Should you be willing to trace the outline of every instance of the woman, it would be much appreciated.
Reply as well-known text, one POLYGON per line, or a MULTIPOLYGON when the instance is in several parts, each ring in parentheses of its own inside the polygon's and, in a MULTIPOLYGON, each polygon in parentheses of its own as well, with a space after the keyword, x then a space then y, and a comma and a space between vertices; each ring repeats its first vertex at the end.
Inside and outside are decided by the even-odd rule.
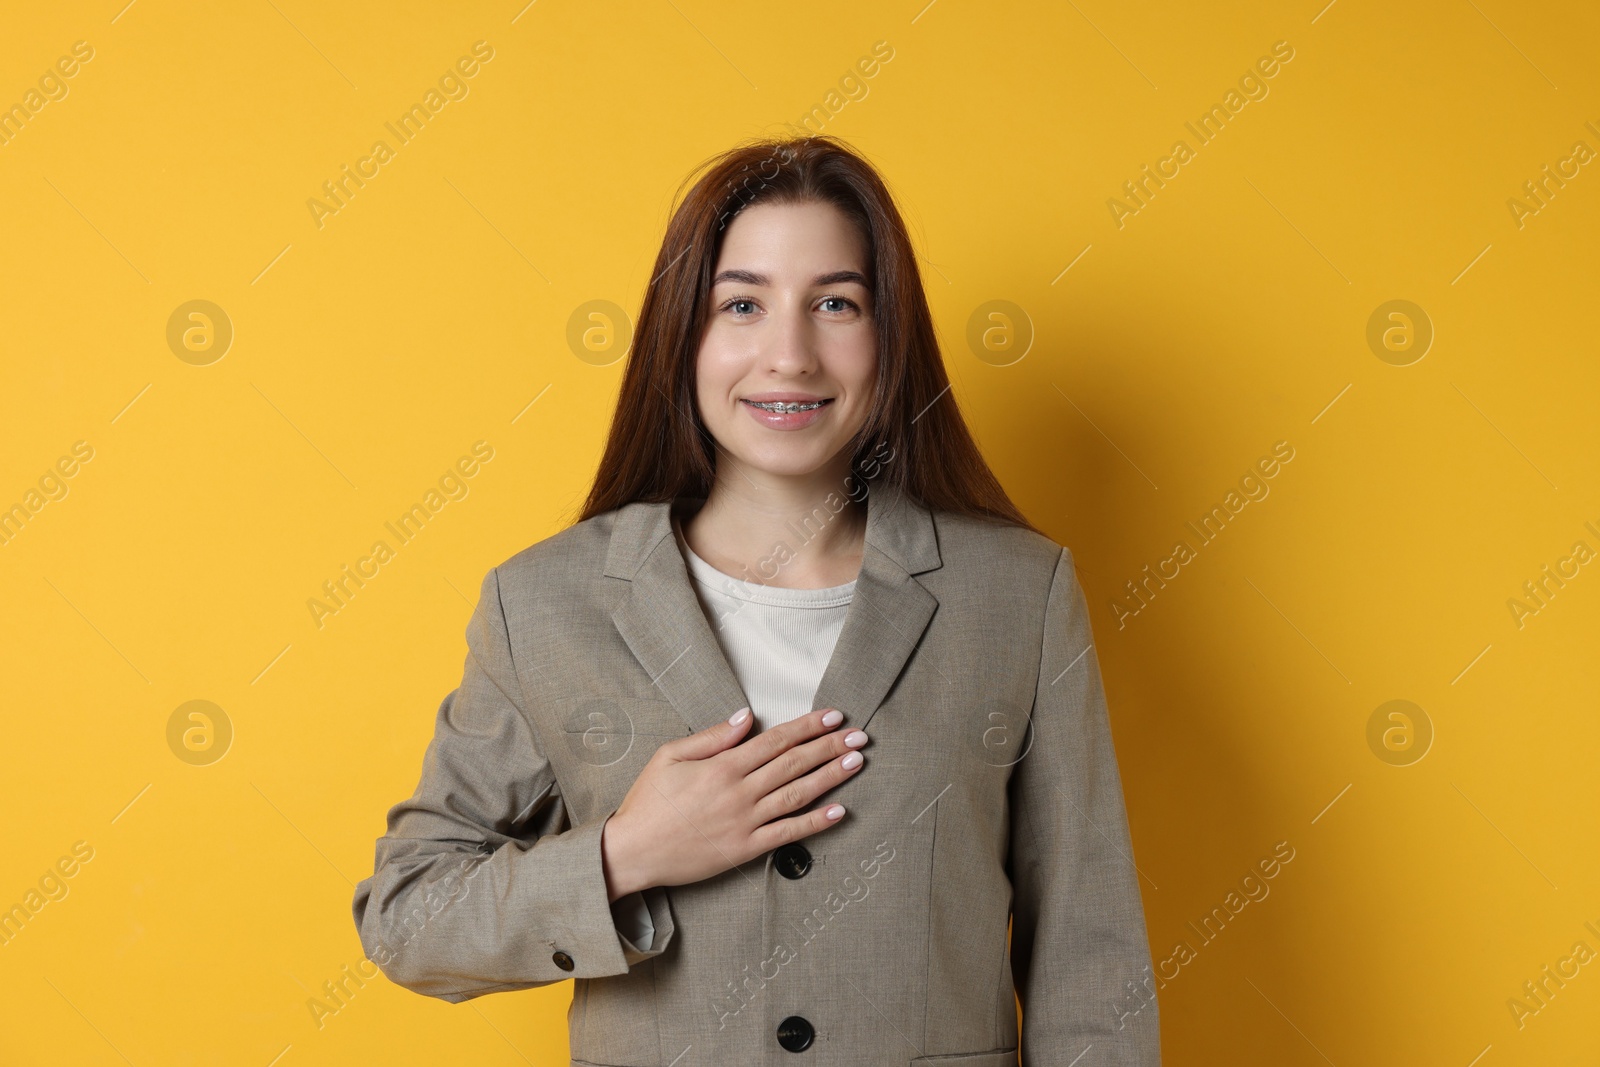
POLYGON ((875 170, 833 137, 811 137, 744 145, 714 159, 673 215, 647 289, 601 467, 579 522, 495 566, 484 579, 461 686, 442 702, 416 794, 394 808, 353 908, 363 947, 393 982, 446 1001, 576 979, 568 1023, 575 1065, 718 1065, 787 1062, 998 1067, 1024 1064, 1157 1064, 1158 1031, 1142 908, 1090 624, 1069 552, 1027 524, 985 464, 953 403, 906 227, 875 170))

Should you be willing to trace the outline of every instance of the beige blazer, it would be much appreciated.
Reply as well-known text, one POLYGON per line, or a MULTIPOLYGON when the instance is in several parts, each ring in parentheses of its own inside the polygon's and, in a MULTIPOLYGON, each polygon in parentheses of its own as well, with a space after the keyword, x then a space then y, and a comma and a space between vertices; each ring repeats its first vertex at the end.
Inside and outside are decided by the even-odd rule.
POLYGON ((393 983, 449 1002, 574 979, 568 1019, 572 1064, 606 1067, 813 1065, 820 1067, 1094 1067, 1158 1064, 1158 1023, 1142 906, 1090 622, 1069 551, 1033 532, 928 509, 898 490, 872 488, 856 594, 814 701, 869 733, 865 768, 816 801, 847 806, 842 823, 698 883, 644 890, 656 935, 643 952, 617 930, 601 867, 601 830, 654 750, 667 740, 720 723, 748 703, 706 619, 669 526, 669 505, 634 503, 570 527, 516 554, 486 574, 468 632, 462 685, 442 700, 415 794, 390 810, 371 876, 359 883, 352 907, 363 948, 393 983))

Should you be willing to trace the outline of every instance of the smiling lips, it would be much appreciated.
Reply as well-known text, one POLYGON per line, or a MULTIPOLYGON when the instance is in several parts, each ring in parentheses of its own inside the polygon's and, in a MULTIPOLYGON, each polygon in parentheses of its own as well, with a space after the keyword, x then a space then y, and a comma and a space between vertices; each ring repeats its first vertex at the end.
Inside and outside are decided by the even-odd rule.
POLYGON ((791 394, 770 394, 757 398, 741 398, 740 402, 757 422, 770 428, 784 430, 801 429, 817 421, 832 399, 791 394))

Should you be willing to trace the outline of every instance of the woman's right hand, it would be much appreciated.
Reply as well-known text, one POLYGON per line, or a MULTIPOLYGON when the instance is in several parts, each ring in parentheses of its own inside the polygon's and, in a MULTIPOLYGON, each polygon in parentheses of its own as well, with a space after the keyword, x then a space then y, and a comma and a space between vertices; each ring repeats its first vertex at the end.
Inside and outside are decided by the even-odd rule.
POLYGON ((845 812, 841 804, 790 815, 861 769, 865 757, 854 751, 867 743, 867 735, 858 730, 834 732, 844 717, 836 710, 816 711, 764 731, 741 745, 755 716, 746 708, 729 721, 659 746, 602 830, 602 860, 611 901, 649 887, 687 884, 708 878, 770 850, 836 825, 845 812))

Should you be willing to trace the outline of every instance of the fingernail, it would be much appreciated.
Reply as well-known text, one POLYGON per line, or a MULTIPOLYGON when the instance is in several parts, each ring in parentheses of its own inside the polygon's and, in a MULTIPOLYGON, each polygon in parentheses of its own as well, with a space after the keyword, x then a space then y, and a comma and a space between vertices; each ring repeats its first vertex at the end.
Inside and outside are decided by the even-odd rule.
POLYGON ((841 766, 845 769, 853 769, 861 764, 864 758, 860 752, 851 752, 841 759, 841 766))
POLYGON ((830 820, 838 820, 844 813, 844 809, 842 805, 835 804, 826 809, 824 816, 830 820))
POLYGON ((824 714, 821 721, 824 726, 830 728, 838 725, 843 719, 842 713, 835 709, 829 711, 824 714))
POLYGON ((859 748, 867 742, 868 738, 866 734, 858 729, 848 734, 844 739, 846 746, 852 748, 859 748))
POLYGON ((742 724, 750 713, 751 709, 747 707, 735 713, 729 720, 729 724, 737 726, 742 724))

